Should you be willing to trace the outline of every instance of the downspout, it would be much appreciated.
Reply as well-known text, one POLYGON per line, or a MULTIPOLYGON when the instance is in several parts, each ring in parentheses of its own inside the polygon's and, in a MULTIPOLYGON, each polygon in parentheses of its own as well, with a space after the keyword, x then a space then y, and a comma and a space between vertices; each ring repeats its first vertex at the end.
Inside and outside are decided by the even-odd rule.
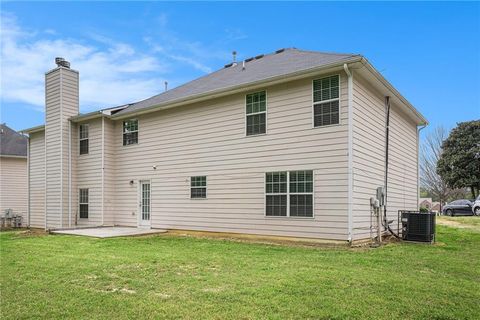
POLYGON ((420 180, 419 171, 420 153, 420 146, 419 148, 420 142, 420 131, 424 129, 424 128, 428 125, 424 124, 419 127, 417 127, 417 168, 417 207, 419 203, 420 193, 420 180))
POLYGON ((69 172, 68 181, 68 190, 69 190, 68 194, 69 200, 68 198, 69 203, 68 214, 69 218, 68 225, 70 229, 71 227, 71 221, 72 201, 72 161, 71 152, 72 136, 71 132, 72 128, 72 124, 70 120, 69 122, 69 148, 68 153, 69 151, 68 158, 68 162, 69 160, 68 167, 69 172))
POLYGON ((348 79, 347 87, 348 101, 348 242, 352 244, 353 232, 353 76, 349 69, 347 64, 344 64, 344 70, 347 75, 348 79))
POLYGON ((101 202, 102 200, 102 206, 101 210, 102 214, 101 224, 103 227, 104 223, 104 160, 105 154, 104 150, 105 144, 105 139, 104 120, 105 118, 102 114, 102 141, 101 146, 102 150, 101 167, 102 191, 101 202))
POLYGON ((28 203, 27 216, 27 227, 30 227, 31 204, 30 197, 31 192, 30 191, 30 137, 28 137, 27 144, 27 186, 28 190, 27 192, 28 200, 27 205, 28 203))
POLYGON ((390 113, 390 97, 385 95, 385 161, 384 184, 384 214, 383 212, 384 220, 384 226, 386 230, 388 227, 387 215, 388 183, 388 175, 389 153, 389 135, 390 113))

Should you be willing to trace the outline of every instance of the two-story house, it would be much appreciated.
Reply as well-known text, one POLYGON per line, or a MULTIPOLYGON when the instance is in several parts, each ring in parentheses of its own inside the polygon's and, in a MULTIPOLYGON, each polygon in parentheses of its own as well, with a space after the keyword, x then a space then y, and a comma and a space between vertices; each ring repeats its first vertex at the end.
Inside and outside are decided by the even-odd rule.
POLYGON ((142 101, 79 115, 79 75, 65 60, 57 59, 58 67, 46 73, 46 110, 45 125, 25 130, 29 135, 29 209, 28 222, 31 227, 53 229, 112 225, 330 239, 352 241, 370 237, 372 208, 369 199, 375 196, 377 186, 387 186, 387 219, 397 221, 397 210, 418 208, 418 127, 426 124, 425 118, 361 55, 337 54, 288 49, 231 63, 217 71, 142 101))

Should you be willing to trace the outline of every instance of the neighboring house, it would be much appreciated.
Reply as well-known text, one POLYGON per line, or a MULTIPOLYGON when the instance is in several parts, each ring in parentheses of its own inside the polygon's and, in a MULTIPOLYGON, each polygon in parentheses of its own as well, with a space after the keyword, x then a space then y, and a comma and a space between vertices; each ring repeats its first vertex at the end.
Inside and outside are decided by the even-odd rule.
POLYGON ((431 211, 439 213, 442 211, 442 207, 440 203, 441 202, 432 202, 432 204, 431 211))
POLYGON ((419 208, 425 208, 429 210, 431 210, 433 206, 432 198, 419 198, 419 208))
POLYGON ((18 133, 4 124, 0 124, 0 214, 3 215, 6 209, 12 209, 14 214, 21 215, 25 219, 27 218, 28 206, 27 149, 28 138, 18 133))
POLYGON ((58 67, 46 73, 46 125, 24 130, 30 137, 30 226, 50 229, 114 225, 332 239, 349 241, 370 238, 370 198, 375 196, 376 188, 385 184, 386 160, 386 121, 389 108, 388 171, 388 219, 396 220, 399 209, 416 210, 418 202, 418 126, 427 124, 425 119, 363 56, 283 49, 276 52, 232 63, 217 71, 142 101, 86 114, 79 114, 79 73, 69 68, 69 62, 57 59, 58 67))

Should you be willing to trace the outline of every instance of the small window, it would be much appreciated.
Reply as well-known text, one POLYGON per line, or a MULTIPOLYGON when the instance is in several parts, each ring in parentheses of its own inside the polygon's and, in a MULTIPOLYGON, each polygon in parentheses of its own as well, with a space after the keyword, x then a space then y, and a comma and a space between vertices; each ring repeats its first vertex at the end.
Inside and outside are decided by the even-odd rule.
POLYGON ((123 121, 123 146, 127 145, 136 144, 138 143, 138 120, 136 119, 133 119, 129 120, 123 121))
POLYGON ((80 155, 87 154, 89 153, 89 125, 87 124, 81 124, 79 127, 79 145, 80 149, 79 151, 80 155))
POLYGON ((313 80, 314 125, 316 127, 339 124, 339 84, 339 75, 313 80))
POLYGON ((193 199, 206 198, 207 192, 207 181, 206 176, 194 176, 196 177, 191 177, 191 198, 193 199))
POLYGON ((266 192, 266 216, 279 216, 302 217, 313 217, 313 171, 308 170, 306 171, 276 172, 266 173, 266 184, 265 188, 266 192))
POLYGON ((89 203, 88 205, 89 197, 89 189, 79 189, 79 217, 82 219, 88 219, 89 211, 89 203))
POLYGON ((246 95, 246 136, 261 134, 266 133, 266 92, 262 91, 246 95))

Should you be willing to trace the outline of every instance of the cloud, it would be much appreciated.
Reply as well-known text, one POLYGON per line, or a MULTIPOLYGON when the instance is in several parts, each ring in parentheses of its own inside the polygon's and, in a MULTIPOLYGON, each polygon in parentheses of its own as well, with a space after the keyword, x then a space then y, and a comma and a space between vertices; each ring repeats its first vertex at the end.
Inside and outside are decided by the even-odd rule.
POLYGON ((59 56, 65 57, 71 62, 74 69, 80 70, 80 97, 82 113, 103 107, 118 105, 139 100, 158 93, 163 86, 164 78, 160 75, 168 70, 168 66, 153 55, 140 54, 130 45, 99 36, 93 39, 104 44, 104 48, 71 39, 56 39, 52 40, 38 38, 36 32, 22 29, 17 22, 15 16, 8 14, 2 14, 1 37, 2 44, 1 55, 1 97, 3 101, 10 102, 25 103, 40 111, 44 110, 44 72, 54 67, 54 57, 59 56))
MULTIPOLYGON (((54 67, 54 58, 60 56, 70 61, 72 68, 80 71, 80 102, 81 113, 112 106, 120 105, 144 99, 163 91, 164 81, 168 80, 171 88, 187 79, 191 79, 193 74, 212 72, 211 65, 222 65, 231 59, 231 53, 223 49, 225 43, 205 45, 201 42, 185 40, 167 28, 168 17, 165 13, 157 16, 160 33, 143 38, 145 47, 139 49, 131 44, 115 40, 98 33, 90 32, 83 38, 72 38, 63 36, 54 29, 31 30, 20 25, 15 15, 3 12, 1 16, 1 63, 0 96, 2 103, 23 103, 38 111, 44 111, 44 73, 54 67)), ((228 39, 240 39, 245 36, 238 30, 225 30, 228 39)))

